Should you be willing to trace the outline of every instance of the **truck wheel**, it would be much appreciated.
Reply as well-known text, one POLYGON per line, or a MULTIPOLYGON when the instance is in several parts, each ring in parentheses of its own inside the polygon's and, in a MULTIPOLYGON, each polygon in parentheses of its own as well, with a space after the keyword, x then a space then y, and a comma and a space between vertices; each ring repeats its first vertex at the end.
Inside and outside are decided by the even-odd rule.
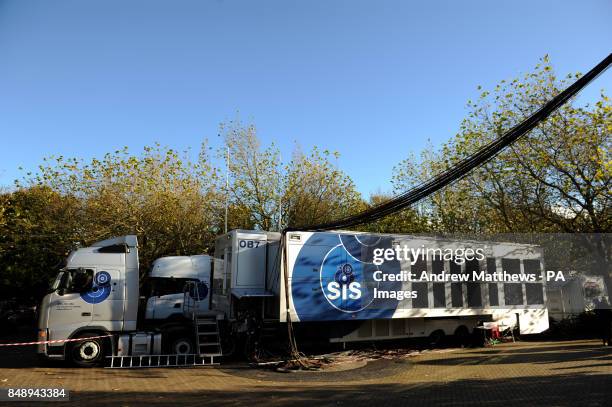
POLYGON ((435 347, 440 346, 444 340, 445 336, 445 334, 443 330, 436 330, 429 335, 428 341, 430 346, 435 347))
POLYGON ((459 345, 464 346, 465 346, 469 345, 470 341, 470 334, 468 328, 464 325, 460 325, 456 330, 454 334, 455 338, 455 339, 459 345))
MULTIPOLYGON (((82 367, 93 367, 102 364, 107 350, 107 343, 105 338, 97 338, 74 342, 70 347, 68 354, 70 361, 76 365, 82 367)), ((96 333, 81 333, 74 338, 86 338, 96 336, 96 333)))
POLYGON ((195 348, 193 341, 189 338, 183 337, 179 337, 172 340, 170 347, 170 354, 177 354, 181 355, 192 354, 196 353, 195 348))

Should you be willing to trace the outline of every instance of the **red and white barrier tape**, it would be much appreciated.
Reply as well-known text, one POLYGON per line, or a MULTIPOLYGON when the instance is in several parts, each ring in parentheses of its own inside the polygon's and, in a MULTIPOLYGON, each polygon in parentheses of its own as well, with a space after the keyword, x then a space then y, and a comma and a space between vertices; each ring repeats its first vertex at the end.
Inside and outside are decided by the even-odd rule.
POLYGON ((14 343, 4 344, 0 344, 0 347, 7 346, 20 346, 31 345, 44 344, 57 343, 70 342, 81 341, 100 338, 111 337, 112 335, 108 334, 110 335, 94 336, 95 337, 79 338, 70 339, 56 340, 43 341, 31 342, 14 343))

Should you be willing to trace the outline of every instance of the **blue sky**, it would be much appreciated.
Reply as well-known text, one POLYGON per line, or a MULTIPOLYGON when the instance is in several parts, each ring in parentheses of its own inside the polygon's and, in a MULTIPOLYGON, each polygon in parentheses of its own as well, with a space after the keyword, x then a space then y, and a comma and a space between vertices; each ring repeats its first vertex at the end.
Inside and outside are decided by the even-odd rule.
MULTIPOLYGON (((453 136, 466 112, 465 101, 478 95, 477 86, 491 87, 497 82, 531 70, 543 54, 549 54, 558 74, 588 70, 612 51, 612 1, 565 2, 561 1, 241 1, 68 1, 0 0, 0 185, 9 185, 22 173, 16 168, 35 169, 44 157, 52 154, 90 158, 127 145, 134 153, 156 142, 179 149, 197 148, 204 137, 217 147, 219 123, 237 118, 255 123, 264 142, 276 141, 287 158, 296 140, 305 151, 314 145, 342 153, 338 165, 351 176, 365 196, 372 192, 390 190, 391 168, 412 153, 418 154, 430 139, 437 145, 453 136)), ((580 96, 580 103, 595 99, 602 89, 611 90, 612 72, 605 73, 580 96)))

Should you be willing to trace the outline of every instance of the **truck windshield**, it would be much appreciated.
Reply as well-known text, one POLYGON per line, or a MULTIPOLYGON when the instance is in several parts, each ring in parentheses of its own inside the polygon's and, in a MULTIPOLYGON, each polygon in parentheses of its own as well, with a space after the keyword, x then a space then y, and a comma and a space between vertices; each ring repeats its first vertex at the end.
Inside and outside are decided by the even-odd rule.
POLYGON ((151 278, 150 282, 151 286, 151 296, 161 296, 173 294, 183 293, 186 282, 192 279, 172 278, 151 278))
POLYGON ((51 286, 51 290, 52 292, 56 291, 59 287, 62 279, 65 273, 65 271, 60 271, 53 282, 51 286))

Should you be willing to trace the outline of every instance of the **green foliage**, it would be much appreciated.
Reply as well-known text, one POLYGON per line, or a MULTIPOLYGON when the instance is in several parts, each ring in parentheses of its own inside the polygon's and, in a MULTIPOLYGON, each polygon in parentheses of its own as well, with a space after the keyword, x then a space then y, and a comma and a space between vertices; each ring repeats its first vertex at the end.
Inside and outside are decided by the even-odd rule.
POLYGON ((132 155, 126 148, 90 161, 53 156, 41 165, 37 174, 19 183, 17 191, 4 196, 5 202, 2 206, 8 227, 3 229, 8 246, 2 252, 1 264, 9 263, 19 254, 19 261, 13 261, 26 275, 40 273, 41 268, 50 273, 56 261, 39 261, 40 253, 61 253, 62 256, 77 244, 88 245, 98 240, 125 234, 135 234, 139 236, 141 268, 145 272, 154 259, 163 255, 198 254, 210 249, 218 232, 216 228, 222 196, 216 188, 216 175, 206 156, 206 145, 202 145, 202 152, 196 161, 191 161, 186 153, 181 155, 174 150, 158 146, 146 147, 141 155, 132 155), (24 263, 28 253, 35 259, 24 263))
POLYGON ((333 153, 327 150, 321 151, 315 146, 308 156, 298 150, 295 152, 291 162, 287 165, 283 182, 283 225, 296 227, 321 223, 356 213, 362 207, 362 200, 351 178, 340 170, 330 161, 333 156, 336 160, 339 156, 338 152, 333 153))
POLYGON ((226 148, 219 151, 219 155, 225 157, 226 151, 229 150, 229 166, 230 181, 228 194, 235 214, 241 216, 239 224, 244 225, 250 225, 263 230, 271 230, 278 225, 279 201, 280 203, 282 176, 282 164, 280 160, 280 153, 274 144, 262 149, 260 141, 257 137, 255 125, 243 126, 239 121, 221 125, 221 132, 224 138, 226 148))
MULTIPOLYGON (((423 205, 435 228, 447 232, 464 231, 486 233, 509 232, 605 232, 612 230, 611 189, 610 132, 612 128, 612 109, 608 98, 603 94, 594 106, 577 107, 569 104, 556 111, 546 121, 483 167, 462 180, 431 196, 423 205)), ((477 102, 468 102, 469 115, 462 123, 458 135, 436 151, 432 149, 423 153, 420 160, 408 159, 395 168, 393 181, 397 190, 403 190, 447 168, 485 144, 498 137, 557 94, 580 74, 568 75, 564 80, 558 80, 546 56, 533 72, 511 81, 501 81, 492 92, 484 91, 477 102)))
MULTIPOLYGON (((415 208, 407 208, 399 212, 387 216, 375 222, 363 226, 359 228, 360 230, 378 233, 423 233, 430 232, 432 228, 428 222, 428 218, 420 214, 418 206, 415 208)), ((392 198, 392 196, 383 194, 375 194, 370 197, 369 205, 374 206, 378 205, 392 198)))
POLYGON ((15 296, 27 298, 38 298, 46 290, 49 279, 55 276, 62 263, 76 239, 77 221, 79 209, 79 201, 71 197, 63 195, 45 186, 34 186, 27 189, 21 189, 11 193, 0 194, 0 263, 1 267, 0 280, 0 298, 9 298, 15 296))
POLYGON ((226 148, 219 149, 219 156, 225 157, 229 149, 229 193, 230 209, 229 224, 235 227, 252 228, 264 230, 279 230, 287 226, 298 226, 322 222, 355 213, 362 205, 361 197, 350 177, 337 168, 331 161, 339 158, 339 154, 315 147, 306 155, 298 147, 287 164, 282 163, 280 152, 274 144, 266 147, 262 147, 254 125, 244 125, 239 122, 231 122, 221 126, 226 148))

